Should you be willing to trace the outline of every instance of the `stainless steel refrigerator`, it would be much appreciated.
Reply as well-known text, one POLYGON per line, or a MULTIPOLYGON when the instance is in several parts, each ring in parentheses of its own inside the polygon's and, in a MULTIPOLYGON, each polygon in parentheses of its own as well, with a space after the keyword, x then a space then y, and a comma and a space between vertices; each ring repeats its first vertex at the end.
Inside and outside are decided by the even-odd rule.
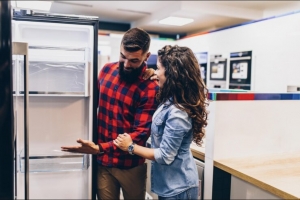
POLYGON ((94 156, 79 154, 73 154, 60 151, 60 147, 64 145, 75 145, 78 137, 96 142, 97 138, 96 113, 98 97, 97 82, 97 60, 98 18, 79 16, 67 16, 45 13, 38 13, 27 10, 13 10, 12 31, 12 44, 27 44, 27 55, 12 55, 12 64, 11 68, 12 80, 11 90, 13 105, 12 115, 14 120, 12 124, 14 131, 14 144, 15 148, 14 163, 14 194, 17 199, 44 199, 95 199, 95 169, 96 161, 94 156))

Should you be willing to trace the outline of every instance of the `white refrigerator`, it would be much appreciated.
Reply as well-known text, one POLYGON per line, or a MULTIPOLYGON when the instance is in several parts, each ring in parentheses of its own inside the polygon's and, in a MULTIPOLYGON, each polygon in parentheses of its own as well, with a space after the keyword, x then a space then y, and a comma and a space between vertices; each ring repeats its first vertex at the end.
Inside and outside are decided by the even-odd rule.
POLYGON ((70 15, 66 16, 46 13, 38 13, 26 10, 14 10, 12 24, 12 42, 28 43, 28 67, 25 63, 23 55, 12 55, 13 75, 14 130, 15 134, 15 188, 14 192, 17 199, 95 199, 95 190, 96 177, 95 173, 96 159, 93 155, 75 154, 60 151, 60 146, 76 145, 76 139, 80 138, 97 142, 97 106, 98 100, 97 75, 98 17, 74 16, 70 15), (28 101, 26 110, 24 108, 24 70, 27 66, 28 101), (27 121, 23 120, 27 113, 27 121))

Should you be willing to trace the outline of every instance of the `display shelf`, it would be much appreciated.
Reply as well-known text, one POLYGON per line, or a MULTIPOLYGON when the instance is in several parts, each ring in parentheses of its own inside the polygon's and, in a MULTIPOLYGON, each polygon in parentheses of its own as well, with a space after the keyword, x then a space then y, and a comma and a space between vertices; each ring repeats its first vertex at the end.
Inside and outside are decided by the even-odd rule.
MULTIPOLYGON (((51 155, 40 154, 30 155, 29 158, 29 172, 49 172, 70 171, 75 171, 84 170, 88 169, 89 165, 89 155, 84 154, 62 153, 61 154, 51 155)), ((19 169, 21 173, 24 173, 24 164, 25 158, 24 160, 23 150, 19 155, 19 169)))

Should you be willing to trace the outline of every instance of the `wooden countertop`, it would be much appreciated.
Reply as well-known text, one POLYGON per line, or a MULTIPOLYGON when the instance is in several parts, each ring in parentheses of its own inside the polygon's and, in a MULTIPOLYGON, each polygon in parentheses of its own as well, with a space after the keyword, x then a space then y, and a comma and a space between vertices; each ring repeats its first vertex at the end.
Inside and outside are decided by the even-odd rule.
MULTIPOLYGON (((236 158, 220 160, 215 160, 213 165, 235 176, 252 184, 284 199, 300 199, 300 151, 295 153, 267 156, 257 156, 242 158, 236 158)), ((194 157, 204 161, 205 159, 205 147, 200 147, 192 143, 190 148, 194 157)))
POLYGON ((300 199, 300 151, 295 153, 283 154, 279 155, 265 156, 260 156, 241 158, 237 158, 217 160, 214 161, 214 166, 215 166, 239 178, 246 181, 282 198, 287 199, 300 199))
POLYGON ((204 144, 202 147, 197 146, 195 143, 192 143, 190 147, 192 153, 194 157, 199 159, 203 161, 205 160, 205 148, 204 144))

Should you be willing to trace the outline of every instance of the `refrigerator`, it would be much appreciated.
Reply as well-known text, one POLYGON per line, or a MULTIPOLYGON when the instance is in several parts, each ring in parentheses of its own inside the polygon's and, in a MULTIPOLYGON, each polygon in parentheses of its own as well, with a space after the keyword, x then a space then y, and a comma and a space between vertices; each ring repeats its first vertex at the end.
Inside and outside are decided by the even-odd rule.
POLYGON ((60 151, 60 146, 76 145, 76 139, 80 138, 97 142, 97 115, 98 93, 97 83, 98 33, 98 17, 93 17, 55 14, 36 12, 29 10, 13 10, 12 15, 11 24, 12 55, 11 60, 11 83, 10 92, 12 105, 10 111, 11 119, 10 130, 5 131, 11 133, 9 142, 13 142, 13 157, 6 157, 14 167, 13 175, 6 178, 13 178, 13 194, 15 199, 96 199, 96 157, 90 155, 64 152, 60 151), (16 49, 25 49, 24 53, 16 49))

